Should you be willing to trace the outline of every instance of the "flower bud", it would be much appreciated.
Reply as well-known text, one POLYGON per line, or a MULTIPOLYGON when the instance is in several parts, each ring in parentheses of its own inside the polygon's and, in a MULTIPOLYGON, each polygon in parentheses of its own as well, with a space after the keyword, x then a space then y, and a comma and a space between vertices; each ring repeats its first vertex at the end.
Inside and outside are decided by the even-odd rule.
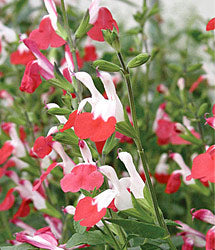
POLYGON ((145 53, 142 53, 138 55, 129 61, 127 67, 130 68, 135 68, 139 66, 140 66, 148 61, 151 56, 149 54, 145 53))
POLYGON ((116 72, 120 71, 120 67, 117 65, 113 63, 103 60, 96 60, 98 61, 94 61, 93 65, 95 66, 93 67, 98 67, 99 70, 110 72, 116 72))

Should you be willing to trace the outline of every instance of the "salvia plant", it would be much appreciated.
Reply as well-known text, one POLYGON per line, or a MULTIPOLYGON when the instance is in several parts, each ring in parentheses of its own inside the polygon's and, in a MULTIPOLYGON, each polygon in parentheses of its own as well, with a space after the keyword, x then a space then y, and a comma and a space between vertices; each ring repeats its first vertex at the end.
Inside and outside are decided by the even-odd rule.
MULTIPOLYGON (((57 0, 32 1, 22 0, 15 1, 3 0, 0 4, 0 103, 1 107, 0 160, 0 244, 2 250, 48 249, 52 250, 84 248, 89 249, 114 249, 119 250, 156 249, 200 249, 215 250, 215 216, 214 212, 215 178, 215 105, 214 98, 215 78, 208 65, 215 63, 214 48, 214 40, 215 18, 205 20, 197 15, 184 26, 180 28, 175 24, 166 24, 163 20, 159 1, 150 2, 145 0, 133 16, 136 24, 127 30, 125 23, 120 24, 107 7, 102 7, 99 0, 94 0, 81 12, 71 1, 57 0)), ((136 3, 130 1, 124 1, 128 8, 136 3)), ((122 13, 126 21, 126 13, 122 13)))

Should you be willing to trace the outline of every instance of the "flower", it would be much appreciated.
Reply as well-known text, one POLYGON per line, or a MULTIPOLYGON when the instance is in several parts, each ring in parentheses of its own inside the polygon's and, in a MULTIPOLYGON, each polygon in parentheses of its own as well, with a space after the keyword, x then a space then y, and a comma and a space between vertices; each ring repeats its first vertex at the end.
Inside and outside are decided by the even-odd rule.
POLYGON ((100 92, 96 89, 92 79, 88 73, 84 72, 75 73, 76 78, 82 82, 89 90, 91 93, 91 97, 86 98, 81 101, 78 108, 78 111, 74 111, 69 117, 68 121, 60 131, 63 132, 64 130, 74 126, 74 131, 77 136, 81 139, 86 139, 88 138, 95 142, 103 141, 110 137, 115 130, 116 122, 123 121, 124 119, 123 108, 121 103, 116 93, 115 87, 111 77, 108 73, 104 72, 100 72, 99 74, 104 86, 108 99, 105 99, 100 92), (88 101, 92 108, 91 113, 86 112, 80 113, 88 101))
POLYGON ((187 178, 187 180, 189 180, 193 178, 195 179, 199 179, 202 181, 209 181, 215 183, 215 145, 213 145, 209 147, 206 152, 195 157, 193 160, 192 168, 191 173, 187 178))
MULTIPOLYGON (((23 43, 19 45, 17 50, 11 53, 10 58, 11 65, 12 64, 16 65, 18 64, 27 65, 28 63, 29 62, 34 60, 35 58, 35 57, 29 49, 23 43)), ((22 40, 26 38, 28 37, 24 34, 23 33, 20 37, 21 41, 22 40)))
POLYGON ((54 77, 54 67, 44 55, 40 52, 36 43, 32 40, 28 39, 24 39, 23 41, 24 43, 34 55, 37 59, 33 61, 28 62, 21 82, 20 90, 24 92, 31 93, 33 93, 38 87, 42 82, 40 75, 46 79, 47 80, 48 80, 54 77))
POLYGON ((59 47, 65 44, 67 42, 56 33, 57 27, 57 12, 55 4, 53 0, 44 0, 46 8, 49 14, 49 15, 43 17, 43 18, 40 23, 39 28, 32 31, 29 36, 29 39, 33 40, 37 45, 39 49, 43 49, 44 50, 48 48, 49 46, 54 48, 59 47))
POLYGON ((178 233, 183 237, 184 243, 184 244, 182 247, 182 249, 186 250, 187 248, 188 250, 190 249, 192 250, 193 248, 192 247, 194 246, 202 248, 205 247, 206 243, 205 239, 205 235, 198 231, 190 227, 186 224, 182 222, 177 220, 178 221, 174 221, 182 227, 176 227, 179 229, 183 231, 184 232, 178 233))
POLYGON ((39 248, 41 248, 53 250, 61 250, 65 249, 61 247, 56 247, 58 246, 58 242, 49 227, 45 227, 36 231, 33 236, 25 232, 16 233, 16 241, 20 242, 24 242, 30 244, 39 248))
POLYGON ((92 0, 92 2, 89 8, 90 21, 88 22, 91 24, 93 24, 93 26, 87 33, 88 36, 92 39, 98 41, 103 42, 104 40, 102 32, 103 29, 108 29, 113 30, 114 26, 119 32, 119 30, 118 26, 116 22, 113 18, 110 12, 107 8, 103 7, 100 7, 99 9, 99 4, 100 0, 92 0))
POLYGON ((80 225, 90 227, 94 225, 100 221, 102 217, 106 215, 106 208, 114 201, 115 208, 119 210, 125 210, 133 207, 131 197, 131 195, 128 190, 130 190, 136 198, 144 198, 143 193, 143 189, 145 185, 143 181, 137 171, 134 165, 132 158, 130 154, 126 152, 119 152, 119 159, 124 163, 130 177, 126 177, 119 180, 114 169, 110 166, 106 165, 99 168, 99 169, 110 181, 113 188, 112 189, 108 189, 93 198, 91 197, 85 197, 79 201, 75 211, 74 220, 76 221, 80 221, 80 225))
POLYGON ((165 153, 163 153, 160 157, 160 159, 157 165, 156 166, 155 170, 155 174, 154 176, 156 180, 160 183, 167 183, 170 176, 169 172, 168 174, 169 165, 167 163, 166 165, 167 158, 168 160, 168 155, 165 153))
POLYGON ((181 155, 177 153, 171 153, 170 156, 178 165, 181 169, 182 170, 177 170, 173 171, 171 175, 168 180, 165 192, 169 194, 177 192, 180 187, 181 183, 180 177, 182 176, 183 180, 183 182, 187 185, 195 184, 194 180, 189 180, 189 182, 186 178, 191 172, 191 171, 187 165, 185 164, 183 159, 181 155))

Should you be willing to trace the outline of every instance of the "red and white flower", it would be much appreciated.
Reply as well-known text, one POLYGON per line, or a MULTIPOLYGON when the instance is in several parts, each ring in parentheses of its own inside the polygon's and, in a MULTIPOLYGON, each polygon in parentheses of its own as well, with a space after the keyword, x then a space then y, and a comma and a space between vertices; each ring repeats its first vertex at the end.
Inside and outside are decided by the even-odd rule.
POLYGON ((194 246, 202 248, 205 247, 206 243, 206 240, 205 235, 198 231, 190 227, 186 224, 182 222, 177 220, 178 221, 174 221, 179 224, 182 227, 177 227, 178 229, 184 231, 178 234, 181 235, 184 241, 184 246, 183 244, 182 249, 190 249, 192 250, 194 246))
POLYGON ((187 180, 187 176, 190 175, 191 171, 190 169, 185 163, 181 155, 177 153, 171 153, 170 156, 178 165, 181 169, 182 170, 177 170, 173 171, 169 179, 168 180, 165 192, 171 194, 169 193, 173 193, 177 192, 180 187, 181 183, 181 182, 180 178, 182 177, 184 183, 187 185, 195 184, 195 181, 193 180, 187 180))
POLYGON ((155 170, 155 174, 154 176, 156 180, 160 183, 167 183, 170 176, 169 171, 168 173, 169 167, 170 166, 166 163, 168 158, 168 154, 164 153, 160 156, 160 158, 158 164, 156 166, 155 170))
POLYGON ((108 73, 103 72, 99 73, 105 89, 108 99, 105 99, 101 93, 97 90, 90 75, 85 72, 79 72, 75 73, 75 77, 79 80, 88 88, 91 93, 91 97, 86 98, 81 101, 78 108, 78 111, 74 111, 70 116, 68 122, 61 131, 65 131, 64 130, 74 126, 74 130, 77 136, 81 139, 86 139, 88 138, 95 142, 102 141, 106 140, 115 130, 116 122, 123 121, 124 119, 123 108, 121 103, 116 93, 115 87, 111 77, 108 73), (91 113, 86 112, 80 113, 83 109, 87 102, 92 106, 91 113))
POLYGON ((110 11, 107 8, 103 7, 99 7, 100 0, 92 0, 92 2, 89 8, 90 21, 88 22, 91 24, 93 24, 93 26, 87 33, 90 38, 94 40, 103 42, 104 40, 102 32, 103 29, 108 29, 113 30, 114 26, 119 32, 119 30, 118 26, 116 22, 113 18, 110 11))
POLYGON ((34 30, 30 33, 29 38, 35 42, 39 48, 44 50, 48 48, 49 46, 54 48, 59 47, 65 44, 67 42, 56 33, 57 27, 57 12, 55 4, 53 0, 44 0, 45 5, 49 15, 44 16, 40 23, 39 28, 34 30))

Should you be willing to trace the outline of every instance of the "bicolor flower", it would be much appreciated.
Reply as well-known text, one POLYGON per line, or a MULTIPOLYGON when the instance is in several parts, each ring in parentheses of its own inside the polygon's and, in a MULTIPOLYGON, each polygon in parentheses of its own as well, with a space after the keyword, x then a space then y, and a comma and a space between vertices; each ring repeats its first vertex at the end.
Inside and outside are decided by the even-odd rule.
POLYGON ((49 227, 45 227, 38 230, 33 234, 35 235, 29 235, 28 233, 24 232, 16 233, 16 241, 30 244, 39 248, 54 250, 61 250, 65 249, 59 246, 58 248, 58 242, 54 235, 49 227))
POLYGON ((123 121, 124 119, 123 108, 121 103, 116 93, 115 87, 112 80, 111 76, 107 73, 103 72, 100 73, 100 77, 103 83, 108 99, 105 99, 100 92, 96 89, 92 79, 88 73, 84 72, 75 73, 76 78, 82 82, 89 90, 91 93, 91 97, 86 98, 81 101, 78 108, 78 111, 74 111, 70 116, 68 121, 62 131, 71 127, 74 126, 74 130, 77 136, 81 139, 86 139, 88 138, 95 142, 102 141, 106 140, 115 130, 116 122, 123 121), (91 113, 85 112, 81 113, 84 107, 87 102, 92 106, 91 113))
POLYGON ((43 215, 43 216, 46 222, 50 228, 52 232, 56 238, 56 239, 60 239, 62 235, 62 233, 63 225, 61 220, 57 218, 50 216, 46 214, 43 215))
POLYGON ((169 91, 167 87, 163 84, 159 84, 156 89, 159 93, 164 94, 166 96, 170 95, 169 94, 169 91))
POLYGON ((187 180, 189 180, 193 178, 195 179, 199 179, 204 182, 207 181, 209 181, 215 183, 215 145, 213 145, 209 147, 205 153, 199 155, 193 159, 193 161, 191 173, 187 178, 187 180))
POLYGON ((168 180, 165 192, 169 194, 177 192, 180 187, 181 183, 181 181, 180 179, 182 175, 183 182, 187 185, 195 184, 195 181, 193 180, 187 180, 187 176, 190 175, 191 171, 189 167, 185 164, 183 159, 181 155, 177 153, 171 153, 170 156, 178 165, 181 169, 182 170, 177 170, 173 171, 171 175, 168 180))
POLYGON ((119 159, 124 163, 130 177, 126 177, 119 180, 114 169, 109 166, 101 166, 100 170, 109 180, 112 186, 112 189, 108 189, 98 195, 94 198, 90 197, 86 197, 80 200, 77 206, 75 211, 74 220, 78 221, 81 220, 80 224, 84 226, 92 226, 99 222, 106 213, 106 208, 112 203, 113 199, 115 207, 119 210, 125 210, 133 207, 131 197, 131 195, 128 190, 129 190, 134 194, 135 198, 144 198, 143 193, 143 189, 145 184, 139 175, 133 163, 131 155, 126 152, 119 153, 119 159))
POLYGON ((166 163, 168 158, 168 154, 164 153, 160 156, 160 158, 158 164, 156 165, 155 172, 154 176, 156 180, 160 183, 167 183, 170 176, 169 171, 168 173, 169 167, 170 166, 166 163))
POLYGON ((215 105, 214 103, 212 110, 213 116, 212 117, 208 117, 207 119, 206 115, 208 115, 208 113, 205 114, 205 120, 206 120, 205 124, 208 124, 210 126, 214 129, 215 129, 215 105))
POLYGON ((202 248, 205 247, 206 243, 206 240, 205 235, 198 231, 190 227, 186 224, 182 222, 177 220, 178 221, 174 221, 182 227, 177 227, 178 229, 184 231, 178 234, 181 235, 184 241, 184 246, 183 244, 182 249, 193 249, 192 247, 194 246, 202 248))
POLYGON ((32 40, 28 39, 24 39, 23 41, 24 43, 34 55, 37 59, 33 61, 28 62, 28 63, 25 70, 24 75, 21 82, 20 90, 29 93, 33 93, 36 89, 42 82, 40 75, 47 80, 52 79, 54 76, 54 67, 49 61, 40 51, 38 48, 37 44, 32 40))
MULTIPOLYGON (((206 209, 202 209, 195 211, 194 210, 196 209, 191 209, 192 218, 194 219, 195 218, 210 224, 215 225, 215 216, 210 210, 206 209)), ((213 227, 209 229, 206 235, 206 250, 211 250, 215 249, 215 226, 213 226, 213 227)))
POLYGON ((88 22, 91 24, 93 24, 93 26, 87 33, 88 36, 92 39, 98 41, 103 42, 104 40, 102 32, 103 29, 108 29, 113 30, 114 26, 119 32, 119 30, 118 26, 116 22, 113 18, 110 11, 107 8, 103 7, 99 7, 100 0, 92 0, 92 2, 89 8, 90 21, 88 22))
POLYGON ((20 139, 16 130, 16 125, 13 123, 2 123, 1 126, 2 130, 7 134, 10 136, 11 140, 5 142, 3 146, 0 150, 1 154, 1 157, 0 164, 4 163, 8 158, 11 154, 12 154, 17 157, 23 157, 27 154, 26 153, 24 145, 20 139))
MULTIPOLYGON (((192 144, 188 141, 187 141, 180 137, 180 134, 184 132, 185 134, 186 132, 186 131, 182 124, 176 123, 177 122, 172 122, 169 118, 167 114, 167 117, 165 112, 164 111, 165 118, 158 119, 155 128, 156 126, 156 128, 155 132, 158 138, 157 142, 158 142, 159 145, 163 145, 171 143, 171 144, 175 145, 188 144, 192 144)), ((190 124, 190 122, 185 116, 183 119, 183 123, 191 132, 196 138, 200 138, 200 136, 194 129, 190 124)))
POLYGON ((194 220, 194 218, 205 222, 210 224, 215 225, 215 216, 210 210, 206 209, 200 209, 195 211, 195 209, 191 209, 192 220, 193 218, 194 220))
POLYGON ((79 147, 83 158, 85 163, 81 163, 75 166, 70 173, 65 175, 61 181, 61 187, 64 192, 77 192, 81 190, 79 189, 83 189, 89 191, 100 188, 103 183, 104 179, 102 175, 98 170, 96 165, 92 160, 92 156, 89 148, 86 142, 84 141, 80 141, 79 143, 79 147))
POLYGON ((49 46, 54 48, 59 47, 65 44, 66 42, 65 40, 56 33, 57 27, 57 12, 55 4, 53 0, 44 0, 45 5, 49 15, 44 16, 40 23, 39 28, 34 30, 30 33, 29 38, 30 39, 37 43, 39 49, 43 49, 44 50, 48 49, 49 46))

